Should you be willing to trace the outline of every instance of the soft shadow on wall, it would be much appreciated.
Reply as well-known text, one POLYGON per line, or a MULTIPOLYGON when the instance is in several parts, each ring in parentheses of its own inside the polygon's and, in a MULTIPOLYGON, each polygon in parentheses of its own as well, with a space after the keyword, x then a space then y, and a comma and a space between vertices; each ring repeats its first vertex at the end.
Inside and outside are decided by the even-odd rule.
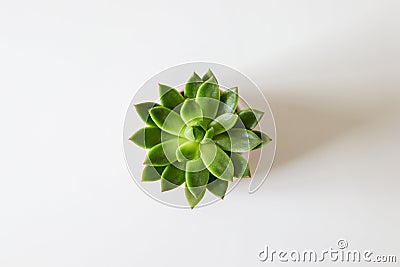
MULTIPOLYGON (((329 153, 331 147, 352 140, 358 136, 364 140, 369 140, 373 141, 383 128, 390 127, 395 120, 397 105, 398 92, 390 86, 362 85, 349 83, 345 85, 329 85, 323 89, 317 85, 309 85, 299 84, 268 86, 261 84, 260 88, 267 99, 272 110, 276 126, 276 140, 277 144, 275 156, 271 171, 278 171, 290 167, 298 161, 305 160, 314 153, 329 153)), ((268 172, 268 166, 262 162, 257 166, 260 150, 254 150, 250 157, 250 162, 252 173, 256 173, 258 177, 256 183, 263 180, 268 172)), ((265 100, 250 95, 248 101, 253 107, 262 109, 265 100)), ((250 185, 251 180, 243 179, 239 185, 243 189, 250 185)), ((271 148, 266 145, 261 153, 266 153, 271 148)), ((263 125, 270 123, 263 118, 263 125)), ((252 186, 253 190, 259 184, 252 186)), ((349 149, 358 149, 355 147, 349 149)), ((265 181, 269 180, 268 176, 265 181)))
POLYGON ((340 141, 338 140, 362 127, 365 132, 365 130, 371 129, 371 132, 375 129, 374 122, 385 117, 391 105, 383 101, 378 101, 374 94, 364 94, 361 99, 358 94, 352 95, 336 90, 331 94, 312 90, 299 89, 300 94, 293 94, 293 90, 287 91, 283 90, 277 91, 263 91, 268 98, 274 115, 277 131, 277 146, 276 157, 274 163, 274 167, 279 167, 309 154, 328 145, 340 141))
POLYGON ((338 111, 332 102, 337 102, 330 99, 331 104, 327 104, 326 97, 322 97, 319 99, 301 96, 278 94, 269 95, 271 107, 273 111, 277 129, 277 146, 276 157, 274 165, 279 166, 301 157, 329 143, 333 142, 341 136, 361 124, 362 120, 353 116, 347 112, 338 111))

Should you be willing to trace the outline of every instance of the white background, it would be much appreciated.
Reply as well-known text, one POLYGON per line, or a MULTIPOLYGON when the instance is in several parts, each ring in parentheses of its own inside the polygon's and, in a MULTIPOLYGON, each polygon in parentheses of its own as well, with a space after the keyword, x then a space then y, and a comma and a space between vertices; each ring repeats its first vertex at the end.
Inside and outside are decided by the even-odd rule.
POLYGON ((352 249, 370 249, 379 254, 393 254, 400 258, 399 176, 400 140, 400 3, 396 1, 185 1, 22 1, 0 0, 0 105, 1 127, 0 150, 0 266, 266 266, 257 259, 258 251, 267 245, 274 249, 320 250, 335 247, 338 238, 345 238, 352 249), (171 208, 160 204, 146 196, 135 184, 127 171, 122 152, 122 130, 125 111, 135 92, 147 78, 172 65, 199 60, 226 64, 243 72, 258 84, 269 99, 276 119, 278 134, 277 158, 267 181, 256 194, 249 196, 245 182, 223 201, 207 207, 191 211, 171 208))

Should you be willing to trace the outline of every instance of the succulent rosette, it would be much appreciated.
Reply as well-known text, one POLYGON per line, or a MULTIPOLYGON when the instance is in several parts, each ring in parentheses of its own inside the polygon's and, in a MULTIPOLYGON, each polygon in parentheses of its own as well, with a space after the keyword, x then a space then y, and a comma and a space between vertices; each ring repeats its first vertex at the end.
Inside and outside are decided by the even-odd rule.
POLYGON ((160 103, 146 102, 135 105, 137 113, 146 124, 144 128, 138 130, 130 139, 137 145, 148 150, 144 163, 145 165, 142 175, 142 182, 161 181, 161 191, 168 191, 184 185, 185 195, 190 207, 194 208, 204 196, 207 190, 218 197, 224 198, 229 184, 235 178, 245 178, 251 176, 249 163, 242 153, 257 149, 272 141, 266 134, 254 129, 258 124, 264 113, 258 110, 249 108, 243 109, 238 109, 238 87, 221 90, 216 78, 210 69, 203 77, 194 73, 186 83, 183 92, 166 85, 159 84, 160 103))

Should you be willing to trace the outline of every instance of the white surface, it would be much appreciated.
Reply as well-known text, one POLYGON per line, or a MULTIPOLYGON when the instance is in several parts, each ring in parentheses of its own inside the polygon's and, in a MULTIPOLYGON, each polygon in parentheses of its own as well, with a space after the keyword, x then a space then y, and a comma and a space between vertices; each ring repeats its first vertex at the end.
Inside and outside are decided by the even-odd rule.
POLYGON ((266 245, 279 249, 324 249, 334 245, 339 238, 346 238, 353 249, 370 249, 382 254, 400 255, 399 180, 400 136, 400 27, 400 3, 396 1, 84 1, 17 1, 1 0, 0 5, 0 109, 1 113, 0 224, 0 266, 222 266, 259 266, 268 264, 257 261, 257 252, 266 245), (269 99, 276 118, 278 133, 277 160, 266 183, 256 194, 249 195, 244 182, 225 201, 193 211, 175 209, 159 204, 142 193, 128 174, 122 154, 122 126, 126 109, 135 91, 147 78, 169 66, 193 60, 207 60, 229 65, 245 73, 261 87, 269 99))

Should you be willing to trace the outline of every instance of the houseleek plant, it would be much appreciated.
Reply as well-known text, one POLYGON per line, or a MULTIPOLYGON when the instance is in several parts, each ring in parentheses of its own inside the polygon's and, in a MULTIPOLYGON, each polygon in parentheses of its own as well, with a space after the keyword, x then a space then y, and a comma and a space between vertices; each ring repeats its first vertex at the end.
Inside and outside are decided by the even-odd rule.
POLYGON ((146 102, 135 105, 136 111, 146 125, 131 136, 130 140, 139 146, 148 150, 144 163, 145 167, 142 174, 142 182, 160 181, 162 191, 172 190, 183 185, 186 198, 191 209, 197 205, 208 191, 220 198, 224 198, 229 184, 235 178, 243 178, 251 176, 249 163, 242 153, 257 149, 272 141, 266 134, 255 129, 264 113, 258 110, 249 108, 243 109, 238 109, 238 87, 221 90, 214 74, 210 70, 202 77, 194 73, 186 83, 183 92, 163 84, 159 84, 159 90, 160 96, 159 103, 151 102, 146 102))

